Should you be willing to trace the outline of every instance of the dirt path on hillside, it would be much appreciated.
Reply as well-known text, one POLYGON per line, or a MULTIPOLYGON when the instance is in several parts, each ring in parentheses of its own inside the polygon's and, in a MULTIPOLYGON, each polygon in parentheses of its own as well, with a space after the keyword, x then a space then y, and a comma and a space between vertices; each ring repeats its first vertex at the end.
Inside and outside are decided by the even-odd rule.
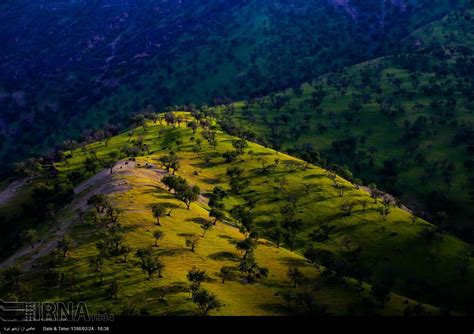
MULTIPOLYGON (((129 161, 119 161, 113 169, 113 174, 111 174, 109 169, 104 169, 95 175, 74 188, 74 191, 76 196, 72 203, 63 210, 63 213, 70 214, 68 218, 62 220, 51 233, 32 247, 28 245, 21 248, 14 254, 5 260, 0 265, 0 270, 7 268, 13 265, 23 258, 28 257, 21 265, 25 269, 31 269, 34 265, 35 261, 50 253, 56 246, 59 240, 66 235, 72 225, 77 222, 79 218, 76 213, 81 210, 85 211, 87 207, 87 199, 96 194, 108 194, 128 190, 131 186, 125 179, 114 177, 118 175, 135 176, 139 174, 160 183, 163 177, 169 173, 152 165, 142 165, 138 166, 135 162, 129 161)), ((14 194, 23 184, 21 181, 10 185, 1 193, 14 194)), ((200 194, 198 202, 207 205, 209 200, 200 194)), ((4 195, 5 201, 8 199, 8 195, 4 195)), ((225 222, 228 225, 235 227, 235 225, 225 222)))
POLYGON ((28 181, 28 180, 24 179, 22 180, 15 181, 9 184, 4 190, 0 192, 0 206, 2 206, 8 203, 11 199, 28 181))
MULTIPOLYGON (((28 269, 32 268, 36 260, 44 256, 56 247, 57 243, 68 231, 73 223, 77 222, 79 218, 76 214, 79 210, 84 210, 87 206, 87 201, 89 197, 95 194, 109 194, 118 191, 127 189, 128 185, 120 180, 113 180, 113 175, 109 174, 111 170, 107 169, 100 172, 77 186, 74 190, 76 197, 61 213, 70 215, 61 221, 50 234, 41 240, 33 246, 24 246, 15 253, 0 264, 0 270, 4 269, 14 264, 19 260, 29 255, 29 258, 22 263, 22 267, 28 269)), ((118 162, 117 167, 125 165, 125 162, 118 162)), ((16 186, 17 189, 22 186, 16 186)), ((9 185, 9 189, 13 189, 9 185)))

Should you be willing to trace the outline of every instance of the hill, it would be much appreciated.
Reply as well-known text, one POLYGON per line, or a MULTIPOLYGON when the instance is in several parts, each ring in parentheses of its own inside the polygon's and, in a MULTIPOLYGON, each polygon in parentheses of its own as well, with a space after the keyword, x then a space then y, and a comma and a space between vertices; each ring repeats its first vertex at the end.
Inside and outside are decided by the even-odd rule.
MULTIPOLYGON (((329 313, 335 315, 351 312, 361 315, 372 311, 361 302, 370 296, 370 286, 364 284, 362 292, 356 289, 356 281, 348 280, 342 286, 318 275, 317 271, 302 257, 262 239, 255 251, 255 259, 269 270, 269 278, 253 284, 246 283, 237 276, 227 279, 224 284, 219 274, 222 267, 236 268, 242 255, 234 246, 244 238, 237 228, 220 222, 204 235, 200 224, 209 220, 209 214, 202 203, 194 205, 189 210, 169 192, 165 190, 159 179, 163 172, 147 168, 139 168, 135 162, 117 163, 115 174, 109 175, 109 169, 78 187, 83 190, 67 211, 71 216, 63 223, 71 224, 66 233, 75 242, 66 258, 55 265, 51 264, 54 258, 51 254, 53 244, 64 236, 66 229, 55 236, 45 240, 32 251, 28 245, 31 258, 27 255, 21 261, 28 269, 21 277, 21 286, 17 291, 17 297, 45 301, 85 301, 90 312, 137 315, 201 315, 202 311, 190 300, 189 283, 185 276, 195 267, 206 272, 209 277, 202 286, 216 295, 223 305, 220 310, 211 311, 211 315, 282 315, 304 312, 309 308, 316 314, 329 313), (93 271, 88 262, 99 254, 96 245, 104 228, 99 228, 91 221, 86 220, 83 224, 76 220, 74 210, 78 208, 85 209, 87 199, 94 194, 106 194, 116 207, 123 211, 119 219, 123 232, 122 244, 130 246, 132 250, 126 261, 120 256, 106 259, 100 273, 93 271), (139 261, 134 255, 136 250, 147 246, 151 247, 153 254, 159 257, 165 266, 162 279, 155 275, 150 281, 140 268, 139 261), (303 288, 294 288, 286 274, 290 267, 299 269, 308 281, 303 288), (162 217, 159 228, 152 215, 151 206, 158 203, 165 203, 172 212, 171 217, 162 217), (194 253, 184 244, 188 235, 197 235, 200 241, 194 253), (298 294, 307 294, 312 304, 307 305, 297 302, 298 294), (109 288, 113 282, 118 283, 118 294, 116 298, 110 295, 109 288), (159 247, 155 247, 154 231, 161 231, 165 234, 159 241, 159 247), (289 309, 281 295, 286 292, 290 293, 289 309)), ((391 295, 390 301, 380 313, 387 315, 401 315, 406 307, 418 304, 396 295, 391 295)), ((437 314, 437 309, 425 305, 427 313, 437 314)), ((6 286, 10 299, 14 289, 6 286)))
MULTIPOLYGON (((110 194, 110 199, 121 213, 118 219, 123 229, 123 240, 132 247, 129 261, 107 260, 107 282, 116 277, 125 297, 142 296, 156 300, 147 283, 139 283, 137 277, 147 277, 137 268, 138 260, 132 257, 138 247, 153 246, 153 220, 151 204, 165 202, 172 209, 171 216, 160 218, 165 235, 155 252, 166 263, 164 279, 168 285, 175 281, 185 282, 185 273, 195 265, 214 276, 220 265, 235 265, 239 256, 232 241, 247 238, 258 240, 255 256, 258 265, 269 268, 269 277, 254 288, 272 304, 279 298, 269 297, 284 287, 286 266, 298 265, 308 278, 323 275, 321 291, 314 294, 318 305, 327 304, 329 313, 344 314, 360 307, 364 313, 374 312, 373 298, 361 300, 350 287, 364 286, 363 293, 373 292, 370 297, 384 295, 390 291, 449 310, 471 312, 469 304, 472 291, 472 261, 470 249, 467 244, 398 207, 392 199, 373 190, 371 197, 368 191, 320 168, 282 153, 227 135, 210 125, 212 121, 194 110, 201 123, 193 123, 188 113, 167 114, 166 118, 175 124, 161 125, 162 119, 143 123, 141 127, 103 141, 92 143, 65 154, 65 161, 56 164, 58 180, 81 180, 95 175, 103 165, 109 168, 101 173, 108 181, 94 181, 93 192, 110 194), (187 211, 182 201, 176 199, 159 180, 166 173, 156 167, 173 160, 169 150, 176 151, 180 165, 168 170, 200 188, 203 197, 196 198, 187 211), (195 254, 185 247, 186 233, 201 233, 205 221, 213 221, 217 217, 217 225, 207 232, 195 254), (115 172, 110 176, 110 162, 132 156, 132 160, 112 167, 115 172), (364 282, 375 285, 370 290, 364 282), (314 264, 303 260, 303 254, 314 264)), ((68 284, 84 284, 83 296, 88 296, 95 308, 104 303, 104 287, 91 287, 97 278, 87 266, 87 259, 96 254, 97 224, 87 223, 90 212, 76 212, 73 204, 54 219, 60 224, 67 219, 83 219, 86 223, 74 223, 69 232, 74 243, 66 260, 56 270, 75 273, 68 284)), ((230 308, 223 308, 223 314, 241 314, 243 304, 256 314, 281 313, 281 307, 264 309, 262 305, 249 304, 246 287, 229 290, 216 281, 209 285, 230 308)), ((33 291, 43 298, 51 298, 44 283, 34 283, 28 279, 45 273, 49 257, 39 257, 37 263, 26 260, 25 265, 36 263, 34 271, 24 276, 27 283, 36 284, 33 291)), ((190 312, 190 299, 184 302, 185 291, 169 297, 170 309, 150 305, 154 313, 170 313, 174 310, 190 312)), ((374 311, 399 315, 401 299, 393 296, 387 310, 376 306, 374 311)), ((71 297, 70 290, 66 288, 63 295, 71 297)), ((76 189, 76 203, 77 193, 87 189, 80 187, 76 189)), ((38 247, 48 249, 43 242, 38 247)))
POLYGON ((424 28, 405 40, 407 53, 366 62, 321 77, 307 84, 259 99, 251 99, 233 104, 229 107, 216 108, 227 131, 234 133, 243 133, 249 138, 334 170, 347 178, 368 184, 375 183, 381 189, 398 197, 413 210, 443 228, 468 241, 474 240, 472 194, 473 171, 472 100, 472 47, 469 43, 472 26, 469 22, 473 11, 469 10, 456 13, 431 26, 424 28), (445 44, 440 36, 457 36, 446 38, 451 42, 445 44))

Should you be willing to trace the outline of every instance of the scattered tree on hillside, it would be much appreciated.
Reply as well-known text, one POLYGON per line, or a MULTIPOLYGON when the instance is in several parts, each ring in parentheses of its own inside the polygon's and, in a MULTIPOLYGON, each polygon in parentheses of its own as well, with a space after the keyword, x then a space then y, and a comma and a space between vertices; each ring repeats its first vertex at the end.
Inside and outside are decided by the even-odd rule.
POLYGON ((235 276, 233 269, 234 268, 223 266, 220 270, 218 274, 218 275, 222 280, 223 285, 225 282, 225 281, 233 279, 235 276))
POLYGON ((163 156, 162 155, 159 160, 163 167, 168 173, 172 170, 173 170, 172 175, 174 175, 178 170, 180 166, 180 162, 176 152, 172 151, 167 155, 163 156))
POLYGON ((297 268, 290 268, 292 267, 288 268, 287 275, 294 287, 295 288, 296 288, 304 282, 305 278, 302 272, 297 268))
POLYGON ((22 236, 23 241, 27 243, 33 248, 35 243, 39 240, 38 232, 34 229, 29 229, 24 232, 22 236))
POLYGON ((89 198, 87 202, 87 204, 92 206, 96 209, 97 213, 101 214, 104 213, 109 204, 108 200, 106 196, 102 194, 98 194, 100 195, 94 195, 89 198))
POLYGON ((255 239, 250 237, 248 237, 243 240, 237 243, 236 246, 237 249, 243 251, 244 253, 243 258, 241 259, 245 260, 249 255, 253 254, 254 249, 257 247, 257 243, 255 239))
POLYGON ((224 211, 221 210, 216 208, 211 208, 211 210, 209 212, 209 216, 213 218, 214 218, 213 226, 214 224, 215 226, 218 221, 222 221, 225 219, 225 215, 224 211))
POLYGON ((166 207, 165 205, 160 203, 161 204, 155 204, 152 206, 152 210, 153 216, 156 220, 156 225, 161 226, 160 222, 160 218, 161 218, 166 215, 166 207))
POLYGON ((186 247, 190 247, 191 251, 194 253, 200 241, 200 237, 197 235, 193 234, 185 237, 185 243, 186 247))
POLYGON ((7 282, 18 284, 20 276, 22 275, 22 271, 20 266, 17 264, 14 265, 4 270, 3 274, 4 278, 7 282))
POLYGON ((63 257, 67 257, 67 255, 69 251, 72 247, 72 241, 69 236, 65 236, 60 240, 59 241, 57 246, 63 253, 63 257))
POLYGON ((118 297, 119 285, 117 280, 115 279, 113 279, 110 284, 109 287, 108 293, 109 293, 110 298, 115 299, 119 298, 118 297))
POLYGON ((194 303, 198 305, 199 309, 203 312, 204 315, 208 315, 210 311, 215 310, 219 310, 223 305, 217 297, 213 294, 204 289, 200 288, 199 290, 195 292, 192 299, 194 303))
POLYGON ((153 256, 151 250, 147 248, 144 248, 137 250, 136 255, 140 260, 140 265, 142 270, 148 275, 147 280, 150 280, 153 274, 158 273, 158 277, 162 279, 162 273, 165 266, 163 262, 157 257, 153 256))
POLYGON ((102 256, 98 255, 99 256, 93 256, 88 259, 89 267, 93 268, 95 272, 100 273, 102 270, 104 262, 104 258, 102 256))
POLYGON ((202 223, 204 224, 201 224, 201 229, 203 229, 203 232, 202 237, 204 238, 206 233, 208 233, 206 232, 212 228, 214 224, 211 222, 206 220, 206 221, 202 223))
POLYGON ((250 255, 245 258, 241 260, 239 267, 240 271, 245 278, 248 283, 252 283, 258 280, 266 278, 268 275, 268 269, 264 267, 261 267, 257 264, 253 255, 250 255))
POLYGON ((164 232, 159 230, 157 230, 153 232, 153 236, 155 240, 154 246, 157 247, 158 247, 158 241, 162 239, 164 236, 164 232))

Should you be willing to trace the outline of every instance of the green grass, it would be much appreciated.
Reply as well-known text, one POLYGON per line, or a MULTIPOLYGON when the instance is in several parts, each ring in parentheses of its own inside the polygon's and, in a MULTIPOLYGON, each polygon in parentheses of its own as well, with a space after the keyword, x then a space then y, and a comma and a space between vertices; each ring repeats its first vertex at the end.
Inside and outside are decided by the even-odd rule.
MULTIPOLYGON (((291 89, 256 100, 246 112, 243 101, 234 103, 235 111, 232 117, 235 122, 259 135, 272 136, 267 122, 275 121, 283 114, 290 116, 288 124, 279 123, 278 128, 287 132, 282 142, 282 150, 301 153, 302 145, 309 144, 324 158, 339 165, 347 165, 356 177, 362 179, 366 183, 375 182, 383 189, 396 195, 413 208, 433 214, 437 211, 445 211, 448 215, 448 224, 456 232, 469 240, 469 234, 472 229, 473 206, 467 191, 469 179, 473 177, 473 172, 464 167, 464 162, 470 158, 466 152, 469 143, 454 144, 453 140, 461 124, 472 124, 474 117, 470 104, 457 88, 456 84, 465 80, 451 73, 443 78, 436 77, 433 72, 420 70, 416 74, 419 80, 419 86, 414 88, 409 77, 414 72, 401 67, 391 57, 364 63, 350 67, 340 73, 323 76, 312 83, 302 85, 303 93, 299 97, 291 89), (412 142, 419 145, 418 151, 424 154, 426 162, 419 163, 406 154, 405 142, 402 138, 407 120, 413 124, 419 116, 435 119, 433 124, 429 119, 427 128, 420 137, 412 142), (394 105, 399 104, 405 108, 406 113, 391 118, 381 112, 376 98, 385 98, 393 96, 398 89, 393 83, 394 78, 400 80, 400 87, 413 95, 394 98, 394 105), (445 119, 447 124, 437 123, 443 118, 436 115, 429 105, 435 100, 446 101, 449 97, 457 102, 452 118, 445 119), (455 167, 449 185, 442 177, 442 168, 438 168, 433 176, 425 176, 425 168, 444 160, 454 163, 455 167), (354 136, 358 141, 354 155, 339 154, 332 146, 333 142, 354 136), (433 78, 435 83, 444 88, 452 88, 454 92, 452 96, 446 95, 427 96, 419 88, 428 85, 433 78), (351 101, 364 94, 369 94, 369 101, 361 103, 362 109, 356 113, 352 113, 355 122, 348 122, 345 118, 351 101), (318 112, 310 105, 311 95, 317 86, 321 86, 327 93, 320 107, 323 112, 318 112), (395 160, 399 162, 395 181, 388 179, 382 172, 384 161, 395 160), (376 93, 368 87, 361 88, 361 73, 372 73, 372 82, 376 87, 380 87, 381 93, 376 93), (431 208, 429 194, 435 191, 447 197, 447 202, 435 204, 436 209, 431 208), (296 139, 290 136, 291 129, 305 124, 304 116, 309 116, 308 130, 298 130, 300 136, 296 139), (277 110, 271 102, 275 96, 289 98, 288 104, 277 110), (346 90, 339 91, 338 84, 351 79, 346 90), (416 111, 412 108, 417 102, 425 105, 422 109, 416 111), (328 131, 322 132, 318 129, 320 125, 326 126, 328 131), (458 126, 448 126, 451 121, 457 122, 458 126), (377 149, 374 155, 368 153, 373 148, 377 149), (366 138, 365 144, 359 141, 362 137, 366 138)), ((430 54, 420 53, 419 64, 431 61, 438 65, 442 63, 430 54)), ((216 110, 225 110, 220 107, 216 110)))
MULTIPOLYGON (((301 244, 295 250, 299 255, 303 252, 305 245, 311 244, 308 234, 322 222, 329 222, 333 228, 328 241, 314 244, 343 257, 345 252, 343 242, 348 237, 351 241, 351 247, 361 247, 360 264, 371 269, 372 274, 369 281, 377 281, 387 269, 391 269, 395 278, 394 291, 403 295, 416 295, 417 299, 436 305, 444 305, 452 303, 454 309, 462 310, 464 301, 473 290, 472 281, 473 268, 471 260, 466 281, 461 281, 458 273, 461 257, 467 245, 458 239, 447 234, 430 246, 424 244, 417 236, 422 229, 431 225, 420 219, 413 224, 408 213, 395 207, 385 222, 378 211, 380 204, 371 204, 364 213, 359 205, 349 217, 342 215, 340 207, 344 200, 366 200, 373 202, 367 193, 357 189, 351 183, 339 178, 338 182, 348 187, 344 197, 340 197, 324 170, 287 155, 250 143, 242 160, 231 164, 225 164, 220 154, 231 149, 232 137, 222 133, 218 134, 219 143, 215 152, 206 142, 199 157, 191 151, 192 146, 191 137, 198 138, 199 134, 193 135, 190 129, 182 128, 167 128, 160 136, 159 131, 164 128, 150 123, 146 132, 141 128, 135 130, 133 140, 141 136, 150 147, 151 155, 139 157, 137 163, 151 163, 156 165, 159 157, 170 149, 178 150, 173 143, 179 138, 184 143, 178 153, 181 160, 181 167, 178 173, 192 183, 198 185, 206 192, 219 185, 228 190, 228 178, 225 174, 228 166, 239 166, 245 169, 245 176, 251 180, 250 192, 255 195, 256 201, 257 226, 263 236, 267 237, 271 222, 281 220, 279 207, 284 203, 275 196, 276 181, 284 176, 288 181, 289 189, 298 189, 305 183, 314 183, 320 190, 304 197, 298 204, 298 217, 304 221, 306 229, 300 234, 301 244), (268 175, 259 174, 260 166, 259 157, 264 157, 270 162, 276 159, 280 160, 279 168, 268 175), (424 292, 418 292, 416 286, 407 282, 413 277, 431 287, 424 292), (296 170, 288 169, 285 165, 297 165, 296 170), (433 260, 429 260, 432 253, 436 253, 433 260), (210 157, 206 164, 204 157, 210 157)), ((110 151, 119 149, 129 141, 128 133, 111 138, 107 146, 100 142, 89 145, 87 149, 94 149, 99 157, 106 157, 110 151)), ((57 165, 62 173, 66 174, 82 166, 84 159, 83 153, 78 149, 66 165, 57 165)), ((145 210, 135 214, 134 222, 140 225, 146 221, 151 226, 150 211, 145 210)), ((244 202, 240 196, 232 196, 225 202, 227 211, 236 204, 244 202)), ((127 192, 122 199, 132 196, 130 206, 135 208, 138 197, 140 202, 148 202, 143 197, 127 192)), ((193 203, 193 212, 199 210, 200 214, 205 217, 207 213, 204 209, 193 203)), ((199 230, 199 226, 191 223, 183 226, 199 230)), ((92 254, 93 247, 90 245, 85 248, 92 254)), ((178 238, 174 241, 177 245, 184 242, 178 238)), ((141 182, 139 177, 133 182, 141 182)), ((262 260, 262 264, 269 265, 262 260)))
MULTIPOLYGON (((135 305, 153 315, 180 315, 199 314, 196 307, 190 300, 187 290, 186 273, 194 266, 206 270, 211 279, 202 285, 218 296, 225 305, 220 311, 212 312, 216 315, 286 315, 287 311, 282 299, 276 295, 282 289, 298 290, 291 287, 286 274, 289 266, 300 268, 307 278, 319 287, 316 293, 317 303, 328 305, 328 311, 332 314, 345 314, 350 304, 357 314, 364 314, 359 304, 362 298, 369 296, 370 286, 364 284, 364 292, 358 294, 355 290, 355 282, 349 278, 345 284, 331 282, 319 276, 314 268, 301 256, 261 239, 256 252, 257 261, 270 270, 269 278, 257 284, 244 284, 238 279, 222 284, 216 275, 222 266, 237 266, 241 254, 235 249, 235 242, 244 238, 237 228, 220 223, 208 232, 194 253, 184 246, 184 236, 188 234, 202 234, 199 222, 209 219, 205 205, 193 204, 189 210, 161 187, 154 172, 143 168, 133 168, 127 171, 120 170, 102 182, 112 188, 125 183, 129 186, 125 189, 116 189, 108 198, 124 212, 119 221, 125 230, 125 242, 132 246, 133 250, 154 244, 152 233, 157 228, 150 207, 156 203, 166 203, 174 208, 171 217, 162 218, 161 222, 165 237, 154 251, 166 264, 164 278, 147 281, 144 274, 137 265, 137 260, 132 254, 126 263, 114 259, 106 261, 103 286, 98 284, 98 275, 89 268, 87 259, 98 254, 95 247, 97 227, 75 223, 69 233, 75 241, 74 247, 59 270, 67 275, 63 289, 48 287, 48 283, 44 278, 46 258, 41 259, 36 268, 23 276, 22 282, 27 282, 32 288, 31 300, 47 301, 76 300, 86 301, 91 312, 111 311, 118 315, 125 305, 135 305), (106 292, 107 285, 113 278, 119 282, 119 301, 109 299, 106 292), (158 290, 166 287, 170 291, 164 304, 158 300, 158 290)), ((393 294, 390 301, 380 313, 384 315, 401 315, 405 307, 415 302, 393 294)), ((101 154, 120 146, 126 136, 119 136, 112 139, 107 148, 91 145, 101 154)), ((183 165, 182 175, 189 179, 190 164, 196 163, 196 159, 182 152, 183 165)), ((185 129, 169 129, 168 135, 190 137, 190 131, 185 129)), ((78 151, 69 168, 61 170, 66 173, 81 165, 78 151)), ((212 174, 202 173, 199 180, 192 180, 209 190, 209 184, 202 180, 212 174)), ((145 135, 150 139, 157 134, 158 127, 151 126, 145 135)), ((140 158, 137 162, 153 161, 157 155, 140 158)), ((66 210, 62 219, 71 218, 73 213, 66 210)), ((435 314, 436 308, 426 306, 428 312, 435 314)), ((265 153, 264 149, 254 146, 261 153, 265 153)), ((217 169, 211 169, 214 173, 218 174, 217 169)))

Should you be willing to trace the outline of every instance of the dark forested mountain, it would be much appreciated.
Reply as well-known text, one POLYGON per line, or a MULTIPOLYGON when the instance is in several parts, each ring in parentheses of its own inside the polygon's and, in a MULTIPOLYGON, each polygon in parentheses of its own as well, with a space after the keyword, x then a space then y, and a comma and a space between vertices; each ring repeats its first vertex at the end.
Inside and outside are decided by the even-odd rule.
POLYGON ((260 95, 307 80, 317 75, 379 55, 391 52, 400 39, 416 29, 440 17, 453 8, 462 5, 463 1, 406 1, 292 0, 160 1, 156 0, 122 1, 35 1, 13 0, 0 4, 0 43, 0 112, 1 154, 3 164, 22 158, 31 152, 42 152, 69 138, 83 136, 83 130, 97 128, 109 122, 123 126, 129 115, 150 104, 159 110, 169 105, 187 103, 212 103, 213 99, 231 98, 236 99, 260 95))

